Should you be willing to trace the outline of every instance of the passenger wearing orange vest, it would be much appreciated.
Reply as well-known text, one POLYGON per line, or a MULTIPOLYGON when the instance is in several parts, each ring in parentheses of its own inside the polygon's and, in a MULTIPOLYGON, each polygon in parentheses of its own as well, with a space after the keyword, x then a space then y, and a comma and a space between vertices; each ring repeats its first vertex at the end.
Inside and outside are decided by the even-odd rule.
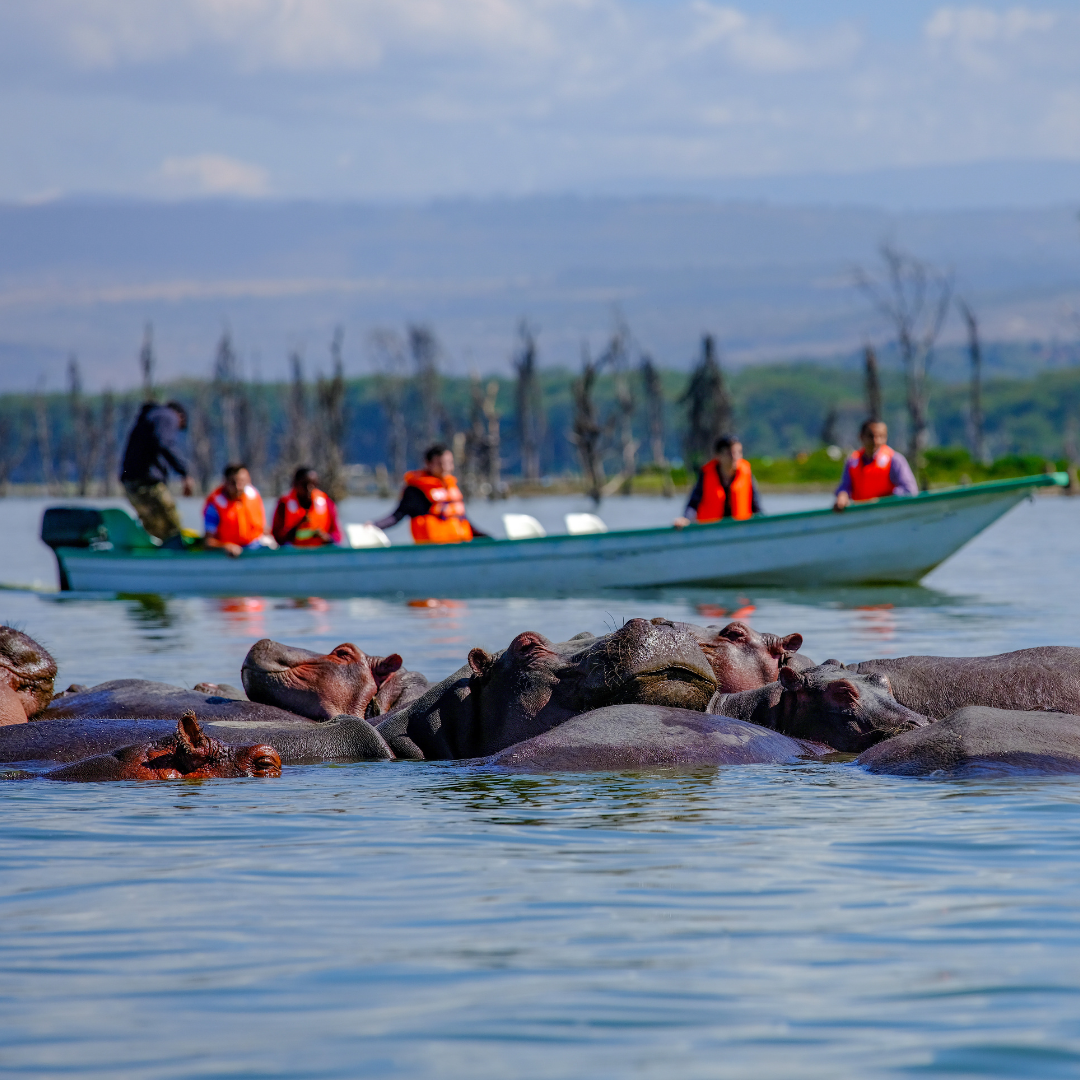
POLYGON ((396 524, 406 516, 411 517, 411 532, 415 543, 458 543, 488 536, 470 523, 465 515, 463 496, 453 475, 454 461, 453 453, 442 444, 435 444, 425 452, 425 469, 408 472, 404 478, 405 485, 399 505, 390 515, 373 523, 377 528, 386 529, 396 524))
POLYGON ((272 534, 279 545, 290 544, 299 547, 310 547, 341 543, 341 535, 335 503, 327 494, 319 489, 317 472, 312 467, 302 466, 296 470, 292 489, 278 500, 273 519, 272 534))
POLYGON ((707 523, 729 518, 742 520, 763 512, 750 465, 743 457, 741 440, 733 436, 720 436, 714 445, 715 457, 706 463, 701 469, 683 515, 674 521, 675 528, 683 528, 692 522, 707 523))
POLYGON ((266 533, 264 508, 261 496, 252 484, 249 471, 244 464, 229 464, 224 471, 224 483, 208 496, 204 505, 205 547, 223 549, 232 557, 237 557, 246 549, 261 547, 277 547, 276 541, 266 533))
POLYGON ((846 461, 842 478, 835 495, 834 510, 842 511, 853 501, 864 501, 881 497, 918 495, 918 487, 911 469, 904 456, 887 445, 888 430, 884 421, 870 419, 864 422, 860 430, 862 449, 853 453, 846 461))

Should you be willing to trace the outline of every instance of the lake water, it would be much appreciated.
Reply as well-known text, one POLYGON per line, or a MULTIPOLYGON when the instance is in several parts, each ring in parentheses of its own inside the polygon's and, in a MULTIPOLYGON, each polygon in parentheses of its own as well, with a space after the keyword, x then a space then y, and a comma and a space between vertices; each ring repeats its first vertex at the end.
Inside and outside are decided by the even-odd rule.
MULTIPOLYGON (((43 1077, 533 1078, 1072 1077, 1080 1075, 1080 778, 948 782, 870 777, 847 765, 753 766, 685 773, 518 776, 445 763, 375 763, 291 768, 280 780, 94 785, 6 784, 0 797, 0 1075, 43 1077)), ((348 639, 371 652, 401 651, 409 665, 436 679, 455 669, 473 644, 497 649, 524 628, 558 639, 641 615, 724 622, 736 611, 762 631, 803 633, 808 655, 852 660, 909 653, 976 654, 1050 643, 1080 645, 1079 500, 1043 497, 1019 507, 917 587, 837 590, 664 590, 552 600, 516 599, 440 603, 436 597, 336 600, 86 599, 15 590, 0 592, 0 616, 48 644, 60 661, 60 685, 136 675, 190 686, 201 679, 237 682, 243 653, 262 635, 322 650, 348 639)), ((42 501, 6 499, 0 581, 53 584, 52 556, 35 539, 42 501)), ((613 526, 668 521, 677 503, 633 498, 606 501, 600 512, 613 526)), ((495 527, 503 510, 531 512, 552 529, 580 500, 554 499, 474 508, 477 522, 495 527)), ((355 501, 343 517, 363 521, 386 505, 355 501)), ((767 501, 773 511, 822 503, 792 497, 767 501)))

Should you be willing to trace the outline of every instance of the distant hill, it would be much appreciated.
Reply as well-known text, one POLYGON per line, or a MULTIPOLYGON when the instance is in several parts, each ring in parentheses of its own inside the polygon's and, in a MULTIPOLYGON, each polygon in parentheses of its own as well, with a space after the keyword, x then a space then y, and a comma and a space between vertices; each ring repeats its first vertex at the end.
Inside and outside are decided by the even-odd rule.
POLYGON ((357 376, 367 370, 364 345, 372 328, 422 320, 433 325, 446 346, 445 370, 505 371, 517 320, 525 316, 540 329, 541 364, 576 367, 583 339, 598 347, 618 308, 640 341, 665 367, 687 367, 703 330, 714 331, 729 362, 849 355, 867 337, 883 340, 884 330, 850 283, 853 265, 873 263, 876 245, 885 237, 956 272, 959 288, 981 314, 987 340, 1048 343, 1045 349, 1012 350, 1012 360, 1036 368, 1080 332, 1080 234, 1075 207, 890 212, 859 206, 804 206, 682 198, 539 198, 397 206, 246 202, 137 203, 88 201, 0 207, 0 390, 32 389, 43 376, 51 389, 61 388, 67 353, 78 353, 89 385, 131 386, 137 375, 135 360, 144 321, 154 321, 162 379, 207 372, 221 328, 228 323, 248 368, 267 379, 283 377, 288 349, 303 349, 311 371, 324 364, 334 325, 345 326, 347 370, 357 376))

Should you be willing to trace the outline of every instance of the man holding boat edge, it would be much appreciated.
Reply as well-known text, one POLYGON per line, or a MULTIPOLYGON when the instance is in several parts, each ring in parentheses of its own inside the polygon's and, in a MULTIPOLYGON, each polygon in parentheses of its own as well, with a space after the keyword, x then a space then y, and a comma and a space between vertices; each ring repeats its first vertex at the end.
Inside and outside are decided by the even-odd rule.
POLYGON ((845 463, 843 475, 835 494, 834 511, 841 512, 853 501, 865 501, 883 497, 918 495, 918 487, 912 471, 904 456, 887 445, 888 427, 882 420, 869 419, 864 422, 860 430, 861 449, 854 452, 845 463))
POLYGON ((472 525, 465 516, 464 499, 453 473, 454 459, 452 451, 442 444, 434 444, 425 451, 425 469, 407 472, 404 478, 404 489, 398 506, 391 514, 371 524, 381 529, 388 529, 409 515, 413 541, 418 544, 432 543, 437 544, 469 542, 475 538, 488 538, 485 534, 472 525))
POLYGON ((266 533, 265 512, 261 496, 251 482, 251 476, 245 464, 228 464, 224 470, 224 483, 207 497, 204 507, 205 547, 224 549, 230 557, 238 557, 245 551, 263 547, 277 548, 277 544, 273 537, 266 533))
POLYGON ((763 512, 756 483, 749 462, 743 457, 741 440, 735 435, 722 435, 714 443, 715 456, 701 468, 683 514, 673 522, 675 529, 682 529, 693 522, 708 523, 728 518, 744 520, 763 512))

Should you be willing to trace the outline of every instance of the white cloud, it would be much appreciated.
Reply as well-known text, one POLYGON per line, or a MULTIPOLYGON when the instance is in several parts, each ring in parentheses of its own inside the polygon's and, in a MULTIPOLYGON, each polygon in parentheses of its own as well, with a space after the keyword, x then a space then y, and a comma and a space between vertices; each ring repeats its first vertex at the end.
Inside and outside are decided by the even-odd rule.
POLYGON ((269 191, 268 174, 264 168, 223 155, 205 153, 189 156, 174 156, 166 158, 158 168, 155 177, 164 193, 171 196, 231 196, 254 197, 266 195, 269 191))

